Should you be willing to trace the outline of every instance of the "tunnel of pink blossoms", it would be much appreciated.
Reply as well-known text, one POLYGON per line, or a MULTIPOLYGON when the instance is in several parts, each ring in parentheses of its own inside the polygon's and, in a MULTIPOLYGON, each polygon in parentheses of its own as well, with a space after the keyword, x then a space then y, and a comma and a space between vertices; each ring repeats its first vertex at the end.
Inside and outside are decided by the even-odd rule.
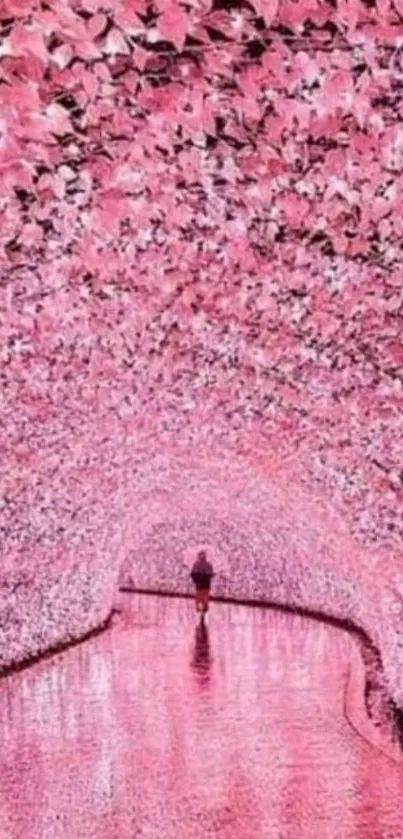
POLYGON ((388 693, 403 707, 402 438, 403 0, 171 0, 0 0, 0 450, 0 665, 3 669, 85 634, 108 620, 120 584, 187 594, 190 559, 203 546, 217 563, 216 593, 237 599, 277 602, 352 621, 365 631, 380 652, 388 693))

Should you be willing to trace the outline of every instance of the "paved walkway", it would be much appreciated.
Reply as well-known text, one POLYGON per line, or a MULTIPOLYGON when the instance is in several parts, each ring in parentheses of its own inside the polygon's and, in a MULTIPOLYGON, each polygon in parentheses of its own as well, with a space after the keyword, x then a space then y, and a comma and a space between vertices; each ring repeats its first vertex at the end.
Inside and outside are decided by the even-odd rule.
POLYGON ((122 596, 123 614, 115 618, 113 628, 92 640, 0 681, 0 839, 209 839, 403 839, 403 769, 360 737, 345 716, 345 690, 355 641, 343 631, 313 621, 275 611, 213 603, 206 636, 197 631, 192 602, 126 594, 122 596))

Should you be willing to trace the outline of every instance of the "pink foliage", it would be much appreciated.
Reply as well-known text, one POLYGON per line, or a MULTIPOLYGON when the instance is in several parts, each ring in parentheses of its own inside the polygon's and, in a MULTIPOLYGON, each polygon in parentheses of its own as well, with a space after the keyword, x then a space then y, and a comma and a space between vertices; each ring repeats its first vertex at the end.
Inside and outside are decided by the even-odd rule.
MULTIPOLYGON (((40 5, 30 0, 1 0, 0 233, 1 424, 0 445, 5 464, 1 474, 0 517, 2 563, 46 562, 42 544, 64 551, 77 540, 82 546, 82 563, 92 539, 98 543, 105 608, 113 586, 106 570, 128 552, 137 521, 147 516, 149 493, 136 487, 136 469, 180 440, 184 450, 223 451, 236 462, 241 453, 273 482, 291 481, 346 523, 353 557, 365 567, 366 551, 378 551, 386 568, 396 569, 401 548, 403 479, 401 297, 403 150, 401 114, 403 8, 400 2, 292 0, 241 2, 170 2, 75 0, 40 5), (120 526, 121 546, 113 556, 108 507, 120 526)), ((310 559, 321 567, 326 549, 310 559)))

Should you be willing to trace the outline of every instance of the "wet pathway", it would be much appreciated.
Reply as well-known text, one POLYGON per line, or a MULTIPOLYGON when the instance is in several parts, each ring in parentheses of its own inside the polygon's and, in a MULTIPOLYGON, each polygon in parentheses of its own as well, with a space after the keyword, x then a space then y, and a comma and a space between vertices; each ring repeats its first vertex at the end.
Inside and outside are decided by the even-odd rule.
POLYGON ((403 839, 403 768, 364 740, 346 717, 346 690, 356 641, 343 631, 310 620, 274 611, 213 603, 207 635, 198 631, 191 601, 122 595, 123 613, 115 618, 113 628, 92 640, 0 681, 0 839, 209 839, 403 839))

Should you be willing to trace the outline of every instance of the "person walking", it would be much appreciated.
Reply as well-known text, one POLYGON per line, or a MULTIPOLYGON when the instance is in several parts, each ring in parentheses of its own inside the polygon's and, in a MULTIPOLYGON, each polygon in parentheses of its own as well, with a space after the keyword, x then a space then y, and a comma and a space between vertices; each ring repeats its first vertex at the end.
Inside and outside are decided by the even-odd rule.
POLYGON ((195 585, 195 598, 196 610, 202 614, 202 620, 209 607, 209 601, 211 582, 214 572, 213 567, 207 559, 206 551, 202 550, 198 554, 197 558, 194 564, 190 575, 192 580, 195 585))

